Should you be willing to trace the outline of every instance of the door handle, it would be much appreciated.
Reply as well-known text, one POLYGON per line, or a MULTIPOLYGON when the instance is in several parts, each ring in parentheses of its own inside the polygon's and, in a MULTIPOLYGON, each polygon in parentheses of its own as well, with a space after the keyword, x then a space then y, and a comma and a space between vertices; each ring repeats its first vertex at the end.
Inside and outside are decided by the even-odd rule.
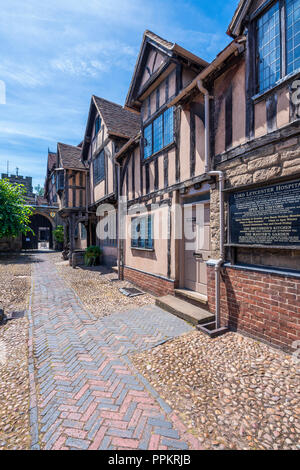
POLYGON ((203 259, 203 254, 201 253, 194 252, 193 255, 195 258, 199 259, 203 259))

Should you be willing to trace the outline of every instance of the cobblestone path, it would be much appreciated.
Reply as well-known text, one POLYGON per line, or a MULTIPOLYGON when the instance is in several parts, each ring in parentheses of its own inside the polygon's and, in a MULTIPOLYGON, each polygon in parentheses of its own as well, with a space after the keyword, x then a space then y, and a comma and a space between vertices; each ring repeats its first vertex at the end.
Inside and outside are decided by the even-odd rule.
POLYGON ((189 433, 174 412, 151 387, 145 378, 137 372, 127 355, 130 352, 151 348, 173 337, 191 330, 190 325, 152 305, 124 313, 116 313, 108 317, 98 320, 85 310, 79 299, 58 275, 55 267, 44 254, 37 254, 40 262, 34 264, 33 281, 33 290, 29 315, 30 322, 29 351, 32 347, 32 363, 30 371, 31 389, 36 391, 36 398, 32 392, 30 410, 33 449, 153 449, 200 449, 199 441, 189 433))

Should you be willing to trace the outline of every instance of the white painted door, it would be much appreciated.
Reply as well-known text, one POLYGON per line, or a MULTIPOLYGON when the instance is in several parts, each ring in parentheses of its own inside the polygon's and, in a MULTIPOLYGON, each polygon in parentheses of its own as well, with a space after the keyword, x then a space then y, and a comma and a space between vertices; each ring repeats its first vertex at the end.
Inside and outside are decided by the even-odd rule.
POLYGON ((184 213, 184 235, 185 239, 184 248, 184 287, 207 296, 207 269, 206 262, 210 256, 210 208, 209 203, 202 203, 185 206, 184 213))

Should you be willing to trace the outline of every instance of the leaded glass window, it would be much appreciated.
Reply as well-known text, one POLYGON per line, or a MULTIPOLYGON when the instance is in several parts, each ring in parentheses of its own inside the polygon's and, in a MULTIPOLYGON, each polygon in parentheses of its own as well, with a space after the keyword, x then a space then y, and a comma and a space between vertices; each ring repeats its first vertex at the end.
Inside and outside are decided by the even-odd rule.
POLYGON ((287 74, 291 73, 300 67, 300 0, 287 0, 286 5, 286 23, 287 45, 287 74))
POLYGON ((95 135, 97 135, 101 128, 101 119, 99 116, 96 118, 95 125, 95 135))
POLYGON ((161 115, 156 119, 154 120, 153 125, 153 153, 155 153, 160 150, 163 146, 163 116, 161 115))
POLYGON ((102 150, 93 161, 93 169, 94 183, 96 184, 103 180, 105 177, 105 155, 104 150, 102 150))
POLYGON ((144 157, 147 158, 152 155, 152 125, 149 126, 144 129, 144 157))
POLYGON ((260 91, 263 91, 269 88, 279 80, 280 76, 280 66, 281 62, 280 53, 280 33, 279 10, 279 3, 277 3, 266 13, 258 19, 258 43, 259 65, 259 79, 260 91))
POLYGON ((168 109, 154 120, 153 122, 144 129, 144 158, 146 159, 158 152, 165 147, 171 144, 174 140, 174 107, 168 109))
POLYGON ((258 82, 258 91, 263 92, 269 89, 273 86, 282 78, 300 69, 300 0, 283 0, 277 2, 257 19, 257 56, 258 64, 257 68, 258 82))
POLYGON ((174 138, 173 131, 173 125, 174 121, 173 112, 173 108, 169 108, 164 114, 164 146, 168 145, 173 142, 174 138))
POLYGON ((138 248, 153 249, 153 240, 152 215, 147 215, 145 216, 140 216, 132 218, 131 223, 131 247, 138 248))

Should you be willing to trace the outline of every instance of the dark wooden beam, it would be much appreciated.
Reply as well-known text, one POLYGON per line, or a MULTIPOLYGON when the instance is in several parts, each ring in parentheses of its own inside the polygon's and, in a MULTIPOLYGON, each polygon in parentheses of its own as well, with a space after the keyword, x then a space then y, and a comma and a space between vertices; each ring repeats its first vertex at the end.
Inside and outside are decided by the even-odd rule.
POLYGON ((266 102, 266 106, 267 126, 267 130, 268 132, 272 132, 277 129, 277 93, 274 93, 267 98, 266 102))
POLYGON ((246 112, 246 128, 245 130, 247 139, 250 139, 254 137, 254 104, 252 98, 256 92, 256 50, 255 52, 256 44, 256 24, 257 23, 253 22, 248 25, 248 30, 246 46, 246 112))
POLYGON ((180 106, 176 108, 174 112, 175 136, 176 149, 175 152, 175 168, 176 176, 175 174, 176 179, 176 183, 180 181, 180 144, 181 128, 180 130, 181 124, 181 108, 180 106))
POLYGON ((250 157, 253 155, 258 155, 268 153, 270 146, 270 154, 275 152, 274 151, 273 145, 279 143, 283 142, 292 137, 296 136, 300 136, 300 119, 297 120, 282 128, 265 135, 256 139, 251 140, 248 142, 221 154, 215 156, 214 160, 215 164, 219 164, 226 161, 230 160, 234 158, 243 157, 243 158, 250 157))
POLYGON ((132 170, 131 174, 132 180, 132 187, 133 199, 135 196, 135 159, 134 150, 132 154, 131 153, 132 170))
POLYGON ((158 163, 158 159, 155 159, 154 162, 154 190, 157 190, 159 185, 159 174, 158 163))
POLYGON ((182 89, 182 64, 178 63, 176 66, 176 96, 182 89))
POLYGON ((164 158, 163 162, 164 170, 164 186, 165 188, 168 187, 168 168, 169 162, 168 153, 166 153, 163 158, 164 158))
POLYGON ((168 102, 169 98, 169 77, 168 75, 165 81, 165 102, 168 102))
POLYGON ((145 184, 146 194, 148 194, 150 190, 150 185, 149 168, 149 164, 148 161, 145 165, 145 184))

